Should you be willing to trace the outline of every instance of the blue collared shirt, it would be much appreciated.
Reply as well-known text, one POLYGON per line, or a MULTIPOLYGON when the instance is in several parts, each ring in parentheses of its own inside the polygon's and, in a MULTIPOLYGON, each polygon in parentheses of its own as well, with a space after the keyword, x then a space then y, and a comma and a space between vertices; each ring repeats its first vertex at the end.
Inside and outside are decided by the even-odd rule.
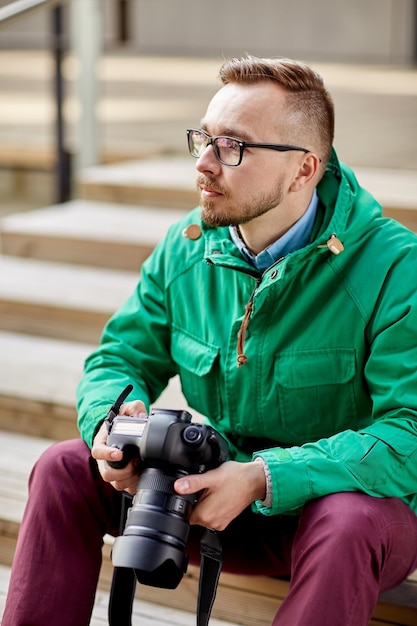
POLYGON ((230 226, 230 234, 233 241, 242 253, 249 261, 253 265, 262 273, 279 259, 294 251, 303 247, 309 242, 311 235, 316 215, 318 204, 318 196, 315 189, 311 201, 307 209, 300 219, 281 237, 266 248, 257 255, 254 255, 247 247, 234 227, 230 226))

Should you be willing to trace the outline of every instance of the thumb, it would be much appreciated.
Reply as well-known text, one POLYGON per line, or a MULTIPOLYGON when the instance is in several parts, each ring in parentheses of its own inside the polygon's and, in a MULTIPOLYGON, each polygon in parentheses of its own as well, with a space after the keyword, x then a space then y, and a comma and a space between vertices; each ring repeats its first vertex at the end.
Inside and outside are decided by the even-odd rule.
POLYGON ((188 475, 175 481, 174 486, 175 491, 179 494, 192 494, 202 490, 205 488, 201 475, 188 475))

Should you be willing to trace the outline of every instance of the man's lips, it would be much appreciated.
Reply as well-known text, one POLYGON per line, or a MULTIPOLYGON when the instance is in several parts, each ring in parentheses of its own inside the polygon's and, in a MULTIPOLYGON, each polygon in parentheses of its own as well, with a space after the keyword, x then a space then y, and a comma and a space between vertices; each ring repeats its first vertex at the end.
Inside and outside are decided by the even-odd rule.
POLYGON ((221 193, 209 187, 204 186, 200 188, 202 196, 206 197, 207 198, 213 198, 222 195, 221 193))
POLYGON ((224 195, 223 191, 221 190, 217 187, 211 184, 206 182, 207 181, 198 180, 198 187, 203 197, 208 198, 212 198, 224 195))

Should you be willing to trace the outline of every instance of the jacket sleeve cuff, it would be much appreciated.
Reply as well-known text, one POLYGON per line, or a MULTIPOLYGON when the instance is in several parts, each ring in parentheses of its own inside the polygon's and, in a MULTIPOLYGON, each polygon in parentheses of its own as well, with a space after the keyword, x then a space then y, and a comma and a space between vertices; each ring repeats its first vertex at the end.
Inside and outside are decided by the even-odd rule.
POLYGON ((266 488, 266 494, 264 500, 259 501, 262 506, 268 509, 272 508, 272 481, 270 472, 267 464, 262 457, 259 456, 254 459, 255 462, 262 464, 265 476, 266 488))
POLYGON ((305 503, 313 497, 311 485, 308 474, 308 467, 300 447, 286 449, 280 448, 275 448, 254 453, 253 460, 260 458, 267 467, 270 478, 270 498, 266 497, 265 501, 256 501, 253 505, 254 510, 265 515, 290 514, 297 514, 305 503))

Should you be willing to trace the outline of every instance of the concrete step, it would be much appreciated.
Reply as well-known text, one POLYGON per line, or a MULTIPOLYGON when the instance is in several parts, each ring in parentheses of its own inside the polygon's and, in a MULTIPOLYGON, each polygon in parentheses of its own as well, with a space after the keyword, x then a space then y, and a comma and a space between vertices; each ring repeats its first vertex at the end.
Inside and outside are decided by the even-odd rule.
MULTIPOLYGON (((95 346, 91 344, 32 336, 0 331, 0 370, 2 374, 0 378, 0 430, 56 440, 60 440, 77 437, 75 398, 77 385, 82 375, 84 362, 95 346)), ((189 409, 195 420, 201 420, 202 416, 189 408, 181 392, 178 378, 174 377, 156 403, 162 408, 189 409)))
MULTIPOLYGON (((78 187, 80 195, 86 198, 106 201, 190 209, 198 204, 198 198, 195 188, 195 160, 187 157, 166 157, 166 158, 143 160, 88 168, 81 173, 78 187)), ((402 170, 377 168, 353 167, 360 183, 372 193, 382 204, 386 215, 397 219, 411 229, 417 231, 417 173, 413 170, 402 170)))
POLYGON ((9 331, 95 343, 99 340, 104 325, 110 316, 133 290, 138 280, 139 273, 118 270, 102 269, 7 256, 0 256, 0 329, 9 331))
MULTIPOLYGON (((10 138, 2 137, 0 144, 0 214, 6 214, 46 206, 55 201, 58 195, 59 184, 55 141, 50 138, 47 142, 38 136, 33 136, 28 140, 27 136, 10 138)), ((104 149, 101 155, 101 163, 113 163, 154 157, 163 153, 163 146, 158 145, 154 142, 145 142, 138 140, 132 148, 125 148, 108 150, 104 149)), ((75 183, 72 179, 72 197, 75 190, 75 183)), ((74 160, 73 155, 69 155, 70 160, 74 160)))
MULTIPOLYGON (((0 489, 0 616, 3 610, 17 536, 27 496, 27 481, 31 468, 40 455, 52 442, 48 440, 8 433, 0 431, 0 443, 2 450, 0 465, 2 476, 0 489)), ((288 591, 288 582, 276 579, 232 575, 223 572, 220 577, 218 591, 210 624, 214 626, 231 626, 234 622, 246 626, 267 626, 271 623, 277 608, 288 591)), ((137 587, 133 613, 134 623, 159 626, 194 625, 199 571, 197 567, 189 567, 187 573, 176 590, 164 590, 143 586, 137 587)), ((411 579, 381 597, 369 626, 395 625, 412 626, 416 623, 417 611, 417 589, 415 580, 411 579)), ((113 571, 110 559, 111 541, 107 537, 103 550, 103 563, 91 626, 101 626, 107 623, 108 592, 113 571)))
POLYGON ((61 440, 79 436, 76 424, 75 396, 77 384, 82 375, 84 362, 94 346, 89 344, 4 332, 0 332, 0 369, 2 373, 0 380, 0 430, 54 440, 61 440))
POLYGON ((195 183, 196 178, 195 159, 188 157, 166 157, 161 158, 138 160, 110 165, 105 165, 87 168, 79 173, 77 184, 77 195, 87 199, 171 208, 179 208, 189 210, 198 204, 198 196, 195 183))
POLYGON ((144 260, 166 233, 169 227, 184 215, 186 211, 139 207, 85 200, 75 200, 70 202, 32 211, 8 215, 0 220, 0 245, 3 254, 28 258, 117 269, 137 271, 144 260))
MULTIPOLYGON (((194 609, 195 600, 192 596, 186 606, 182 605, 181 609, 164 606, 159 603, 155 603, 144 600, 139 596, 134 599, 132 614, 132 623, 142 626, 195 626, 196 620, 194 609)), ((108 614, 109 592, 105 590, 99 589, 96 595, 90 626, 108 626, 108 614)), ((0 619, 3 614, 10 576, 11 568, 0 564, 0 619)), ((210 621, 210 626, 234 626, 235 623, 218 619, 214 617, 210 621)))
POLYGON ((0 442, 2 449, 0 461, 0 470, 3 477, 0 487, 0 564, 10 564, 14 549, 14 545, 27 498, 27 485, 30 472, 35 462, 39 457, 53 442, 52 440, 22 435, 17 433, 7 432, 0 430, 0 442))
MULTIPOLYGON (((42 140, 36 136, 32 136, 29 141, 23 137, 15 137, 3 140, 0 146, 0 165, 2 169, 30 171, 54 171, 58 158, 57 149, 53 141, 42 140)), ((104 147, 99 156, 101 164, 116 163, 135 159, 152 158, 163 155, 166 149, 164 146, 154 141, 138 141, 133 148, 112 146, 112 148, 104 147)))

